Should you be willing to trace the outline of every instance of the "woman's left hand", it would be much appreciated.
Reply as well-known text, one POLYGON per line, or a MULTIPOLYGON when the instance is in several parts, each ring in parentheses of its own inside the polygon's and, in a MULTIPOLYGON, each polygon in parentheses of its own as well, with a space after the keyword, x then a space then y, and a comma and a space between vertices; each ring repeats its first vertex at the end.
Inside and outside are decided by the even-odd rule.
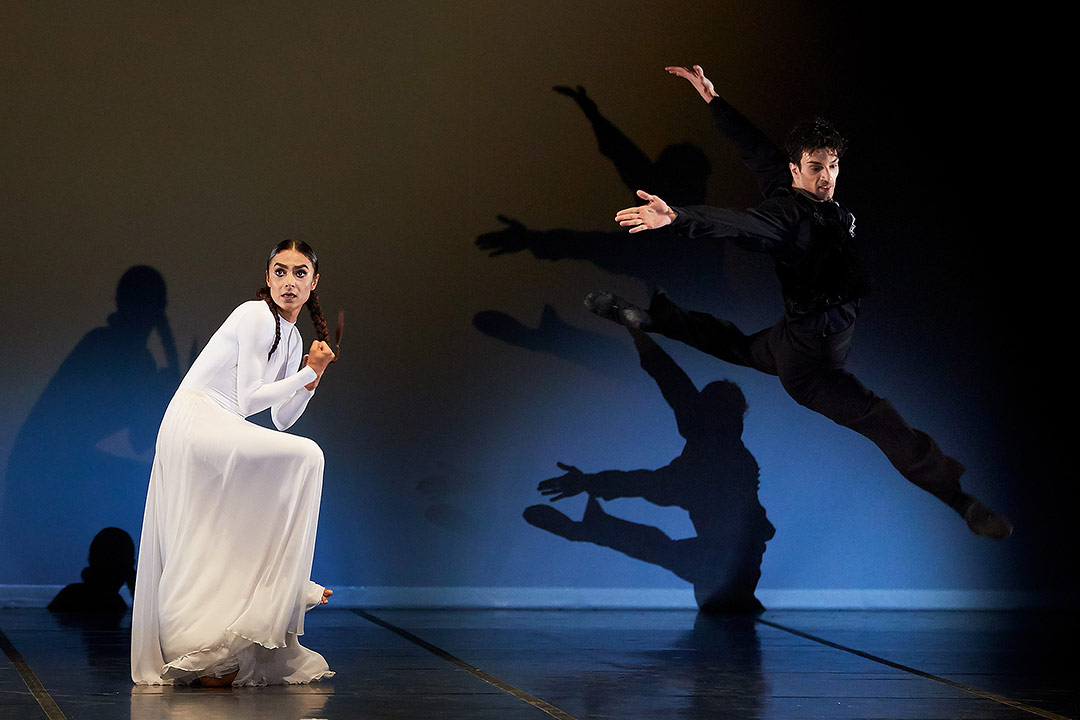
POLYGON ((316 372, 317 376, 316 380, 304 387, 310 390, 314 390, 317 386, 327 366, 333 361, 335 356, 329 345, 325 341, 314 340, 308 354, 304 356, 302 366, 310 366, 316 372))

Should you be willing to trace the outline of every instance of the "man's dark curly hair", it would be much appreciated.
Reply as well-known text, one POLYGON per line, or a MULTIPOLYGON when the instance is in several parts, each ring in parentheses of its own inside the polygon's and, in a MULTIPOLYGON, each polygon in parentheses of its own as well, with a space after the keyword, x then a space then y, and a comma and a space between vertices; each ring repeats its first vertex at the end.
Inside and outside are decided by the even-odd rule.
POLYGON ((830 122, 821 117, 817 117, 797 124, 788 135, 785 148, 791 163, 801 166, 801 160, 804 152, 811 152, 824 148, 835 153, 838 158, 842 156, 846 147, 846 140, 830 122))

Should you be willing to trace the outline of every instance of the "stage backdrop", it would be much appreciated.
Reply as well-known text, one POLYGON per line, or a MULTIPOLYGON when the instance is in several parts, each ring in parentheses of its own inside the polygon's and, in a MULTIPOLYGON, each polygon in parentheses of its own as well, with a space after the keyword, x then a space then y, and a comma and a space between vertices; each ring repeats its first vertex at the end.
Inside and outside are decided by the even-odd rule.
POLYGON ((347 318, 341 353, 294 432, 317 440, 328 460, 314 577, 358 602, 525 605, 692 604, 699 569, 721 561, 689 552, 726 534, 763 554, 758 595, 766 604, 997 605, 1058 602, 1075 588, 1076 547, 1068 524, 1078 500, 1056 405, 1070 401, 1058 318, 1071 313, 1047 194, 1055 187, 1043 145, 1055 134, 1013 53, 984 53, 983 39, 1018 30, 999 18, 934 19, 914 9, 886 12, 833 3, 496 1, 325 3, 313 6, 104 2, 77 6, 4 3, 0 10, 0 224, 6 328, 0 371, 0 582, 8 595, 78 580, 93 533, 111 525, 138 536, 157 422, 190 359, 233 308, 260 286, 268 249, 284 237, 308 240, 320 254, 322 307, 347 318), (612 221, 640 184, 680 202, 751 207, 758 190, 690 85, 663 72, 664 65, 701 63, 719 91, 778 140, 797 119, 824 113, 850 137, 836 196, 853 210, 875 284, 860 320, 849 368, 966 466, 965 488, 1013 517, 1016 535, 1002 544, 972 536, 953 511, 904 481, 870 442, 794 404, 775 379, 729 365, 662 338, 649 347, 583 309, 585 293, 607 288, 644 303, 654 283, 685 305, 726 316, 748 332, 773 324, 782 308, 770 261, 726 245, 696 246, 665 234, 626 236, 612 221), (688 447, 656 367, 642 368, 646 353, 683 389, 729 379, 748 407, 739 437, 737 393, 724 396, 730 454, 679 475, 668 466, 688 447), (639 469, 587 508, 585 494, 549 503, 537 483, 564 474, 557 461, 589 473, 639 469), (741 462, 740 508, 762 505, 774 531, 730 511, 734 456, 741 462))

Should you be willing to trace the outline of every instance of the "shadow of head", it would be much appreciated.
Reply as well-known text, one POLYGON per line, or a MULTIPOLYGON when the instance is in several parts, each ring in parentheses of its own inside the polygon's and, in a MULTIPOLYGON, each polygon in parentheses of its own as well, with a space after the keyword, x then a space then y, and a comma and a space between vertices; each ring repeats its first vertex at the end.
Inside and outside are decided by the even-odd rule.
POLYGON ((707 198, 707 183, 711 170, 711 165, 705 153, 694 144, 685 142, 667 146, 661 151, 654 165, 657 178, 658 188, 664 188, 671 198, 667 198, 671 204, 689 205, 704 204, 707 198))
POLYGON ((115 592, 133 577, 135 560, 135 552, 133 540, 126 531, 112 526, 99 531, 92 541, 89 549, 88 566, 82 573, 83 580, 88 584, 97 585, 115 592))
POLYGON ((110 318, 110 324, 120 323, 130 327, 151 329, 164 312, 167 302, 166 284, 160 272, 153 267, 142 265, 136 265, 124 272, 117 285, 115 299, 117 311, 110 318))
POLYGON ((722 380, 709 383, 700 391, 695 406, 695 413, 698 415, 696 425, 715 433, 732 434, 740 437, 743 427, 743 420, 748 408, 746 398, 738 385, 730 381, 722 380))

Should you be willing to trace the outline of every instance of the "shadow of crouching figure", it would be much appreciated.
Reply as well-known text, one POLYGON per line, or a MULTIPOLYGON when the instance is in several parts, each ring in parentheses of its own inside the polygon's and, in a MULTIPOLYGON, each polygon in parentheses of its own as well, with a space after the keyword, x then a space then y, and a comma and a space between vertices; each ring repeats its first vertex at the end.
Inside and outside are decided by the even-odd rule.
POLYGON ((4 475, 0 473, 0 548, 5 549, 0 564, 19 583, 52 585, 76 575, 85 546, 102 527, 113 526, 137 535, 143 515, 143 503, 158 423, 180 378, 178 353, 166 311, 167 295, 164 277, 151 266, 133 266, 122 274, 115 291, 116 311, 108 316, 107 325, 88 331, 64 360, 45 387, 16 436, 4 475), (160 369, 149 345, 152 332, 158 335, 166 365, 160 369), (18 553, 8 548, 26 548, 18 553))
POLYGON ((631 330, 643 369, 653 378, 676 417, 679 431, 686 441, 683 452, 668 465, 655 470, 607 471, 586 474, 573 466, 557 463, 567 473, 541 482, 537 489, 555 501, 584 492, 590 495, 582 521, 574 521, 549 505, 533 505, 522 513, 528 523, 570 540, 590 542, 619 551, 631 557, 666 568, 693 585, 698 606, 705 612, 759 612, 764 609, 755 596, 765 544, 776 533, 758 499, 758 465, 741 440, 746 402, 741 390, 731 381, 715 381, 698 391, 684 371, 644 332, 631 330), (605 512, 595 498, 606 499, 640 497, 659 506, 677 506, 687 510, 698 536, 674 541, 658 528, 621 519, 605 512))
POLYGON ((111 527, 102 530, 94 537, 89 549, 88 565, 81 573, 83 582, 66 585, 47 606, 50 611, 90 613, 124 613, 129 608, 119 591, 125 583, 133 593, 135 577, 135 557, 134 544, 130 535, 122 529, 111 527))

